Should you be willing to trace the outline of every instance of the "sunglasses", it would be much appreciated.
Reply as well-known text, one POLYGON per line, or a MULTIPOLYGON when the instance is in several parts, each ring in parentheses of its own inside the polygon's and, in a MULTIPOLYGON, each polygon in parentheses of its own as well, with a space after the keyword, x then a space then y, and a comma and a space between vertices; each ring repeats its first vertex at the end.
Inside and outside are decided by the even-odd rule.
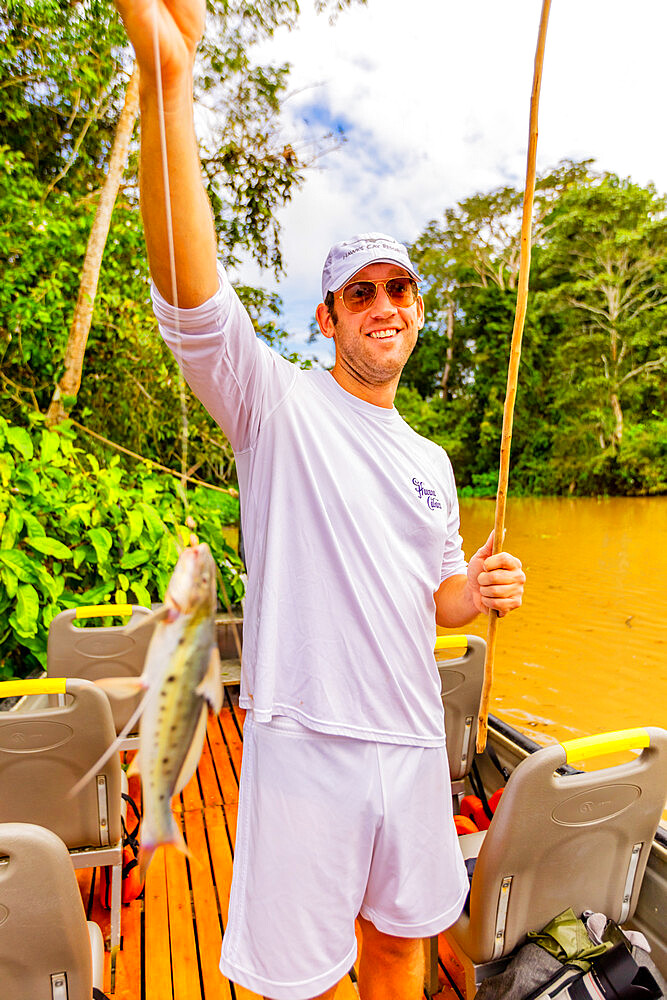
POLYGON ((370 307, 376 299, 379 286, 383 286, 391 304, 399 308, 406 308, 414 304, 418 296, 418 285, 412 278, 400 276, 377 282, 369 280, 353 281, 344 287, 339 296, 347 310, 353 313, 358 313, 364 311, 370 307))

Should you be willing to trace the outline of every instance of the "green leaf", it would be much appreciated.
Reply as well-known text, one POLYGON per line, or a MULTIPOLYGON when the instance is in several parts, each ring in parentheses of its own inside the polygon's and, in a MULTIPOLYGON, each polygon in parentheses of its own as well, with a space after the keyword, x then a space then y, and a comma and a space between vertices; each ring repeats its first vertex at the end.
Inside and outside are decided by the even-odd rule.
POLYGON ((165 531, 165 525, 154 507, 145 502, 141 502, 137 505, 143 516, 150 540, 154 543, 165 531))
POLYGON ((132 508, 127 511, 127 517, 130 529, 129 540, 133 541, 140 537, 143 527, 143 519, 141 513, 136 509, 132 508))
POLYGON ((30 460, 33 456, 33 445, 29 434, 25 428, 17 426, 8 426, 6 433, 7 441, 18 451, 25 460, 30 460))
POLYGON ((79 568, 85 560, 87 565, 93 563, 95 554, 95 551, 91 545, 81 545, 74 550, 73 557, 73 565, 75 569, 79 568))
POLYGON ((2 531, 2 535, 0 539, 0 547, 4 549, 12 549, 23 525, 24 520, 22 515, 13 507, 8 514, 2 531))
POLYGON ((44 537, 46 533, 43 526, 37 517, 27 511, 23 511, 23 519, 25 527, 30 537, 44 537))
POLYGON ((0 562, 14 572, 19 581, 30 582, 36 582, 38 577, 39 565, 36 561, 26 553, 20 550, 0 550, 0 562))
POLYGON ((18 588, 16 608, 14 616, 15 626, 20 633, 25 636, 35 635, 38 629, 39 619, 39 598, 37 592, 31 584, 20 584, 18 588))
POLYGON ((93 505, 93 501, 86 501, 72 504, 67 513, 66 518, 68 523, 80 519, 83 524, 88 525, 90 524, 90 516, 93 505))
POLYGON ((149 553, 143 550, 136 550, 131 552, 125 553, 121 559, 119 564, 122 569, 133 569, 148 562, 151 557, 149 553))
POLYGON ((4 566, 0 568, 0 578, 4 585, 8 597, 13 599, 16 594, 18 586, 18 577, 11 570, 4 566))
POLYGON ((147 589, 140 583, 135 581, 130 585, 130 589, 136 597, 139 604, 147 607, 151 607, 151 598, 147 589))
POLYGON ((43 536, 45 537, 29 537, 25 539, 25 542, 44 555, 49 555, 59 559, 68 559, 72 557, 72 551, 60 541, 51 537, 43 536))
POLYGON ((171 569, 176 563, 178 556, 178 552, 176 544, 172 536, 166 533, 161 539, 158 554, 159 561, 171 569))
POLYGON ((54 617, 58 614, 61 609, 55 604, 49 604, 42 610, 42 624, 47 631, 54 617))
POLYGON ((85 591, 81 596, 81 604, 95 604, 102 603, 105 597, 113 591, 115 583, 111 580, 107 580, 85 591))
POLYGON ((94 548, 98 563, 103 563, 106 561, 113 542, 110 532, 105 527, 96 527, 89 530, 88 535, 94 548))
POLYGON ((21 470, 19 474, 15 476, 14 484, 21 493, 26 493, 33 496, 39 495, 40 491, 40 482, 38 476, 31 468, 21 470))
POLYGON ((43 567, 38 578, 39 587, 48 599, 53 602, 57 600, 61 593, 64 587, 64 580, 60 577, 50 575, 43 567))
POLYGON ((60 439, 58 434, 52 431, 44 430, 43 429, 40 442, 40 459, 43 464, 48 464, 59 450, 60 439))
POLYGON ((15 467, 13 457, 9 454, 0 454, 0 479, 4 487, 8 486, 11 481, 13 471, 15 467))

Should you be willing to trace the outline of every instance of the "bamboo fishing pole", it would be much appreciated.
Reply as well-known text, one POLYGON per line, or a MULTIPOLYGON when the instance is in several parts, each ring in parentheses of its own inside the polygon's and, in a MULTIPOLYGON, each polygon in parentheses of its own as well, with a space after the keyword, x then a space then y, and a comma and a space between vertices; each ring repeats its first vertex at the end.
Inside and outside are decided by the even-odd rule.
MULTIPOLYGON (((499 477, 495 513, 493 554, 500 552, 503 542, 514 409, 517 389, 522 337, 527 306, 531 250, 531 235, 538 132, 538 114, 544 52, 551 0, 543 0, 534 65, 534 71, 530 107, 529 134, 520 244, 519 282, 509 361, 506 397, 504 407, 499 470, 499 477)), ((476 747, 478 754, 484 751, 487 739, 489 705, 493 676, 497 632, 498 614, 490 610, 487 631, 487 645, 483 687, 479 715, 476 747)))

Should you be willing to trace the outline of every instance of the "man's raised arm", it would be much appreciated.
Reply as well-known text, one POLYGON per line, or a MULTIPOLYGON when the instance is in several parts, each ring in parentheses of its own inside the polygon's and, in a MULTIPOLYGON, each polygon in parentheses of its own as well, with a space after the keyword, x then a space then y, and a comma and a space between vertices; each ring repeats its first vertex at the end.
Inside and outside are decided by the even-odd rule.
POLYGON ((193 308, 212 296, 218 288, 216 265, 216 239, 211 210, 201 178, 201 169, 193 119, 193 68, 196 49, 204 30, 205 0, 115 0, 135 51, 140 72, 141 130, 141 203, 151 275, 158 289, 167 302, 174 302, 169 257, 169 245, 160 135, 157 75, 161 71, 162 81, 178 302, 181 308, 193 308), (156 16, 161 65, 155 68, 154 45, 156 16))

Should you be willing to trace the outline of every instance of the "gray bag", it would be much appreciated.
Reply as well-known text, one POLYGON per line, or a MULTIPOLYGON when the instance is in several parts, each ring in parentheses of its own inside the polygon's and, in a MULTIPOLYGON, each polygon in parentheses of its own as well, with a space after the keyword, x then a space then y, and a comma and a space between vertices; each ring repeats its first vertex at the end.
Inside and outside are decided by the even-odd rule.
POLYGON ((503 972, 482 982, 476 995, 476 1000, 563 1000, 598 1000, 602 997, 612 1000, 659 1000, 665 996, 665 982, 647 952, 637 947, 631 949, 624 943, 617 944, 609 951, 594 960, 589 971, 584 972, 578 967, 561 963, 538 945, 529 942, 517 954, 503 972))

